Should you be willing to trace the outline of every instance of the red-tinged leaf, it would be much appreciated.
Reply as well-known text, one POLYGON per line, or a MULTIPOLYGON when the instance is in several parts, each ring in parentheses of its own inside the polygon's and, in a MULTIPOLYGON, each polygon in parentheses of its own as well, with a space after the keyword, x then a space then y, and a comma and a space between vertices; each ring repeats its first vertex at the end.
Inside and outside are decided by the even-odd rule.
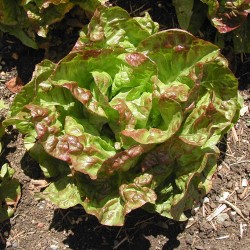
POLYGON ((128 54, 127 54, 125 58, 127 62, 131 65, 135 67, 137 67, 147 60, 147 58, 144 54, 140 53, 130 53, 128 54))
POLYGON ((248 14, 250 11, 250 0, 229 1, 207 0, 202 0, 202 2, 206 3, 209 7, 209 16, 213 24, 218 30, 221 33, 227 33, 232 31, 236 29, 240 26, 246 21, 248 14))
POLYGON ((142 145, 138 145, 136 146, 129 148, 131 149, 124 150, 116 154, 112 157, 108 159, 103 163, 101 172, 102 171, 109 175, 113 174, 116 171, 128 171, 128 170, 136 165, 140 156, 148 151, 149 151, 150 147, 140 146, 142 145))

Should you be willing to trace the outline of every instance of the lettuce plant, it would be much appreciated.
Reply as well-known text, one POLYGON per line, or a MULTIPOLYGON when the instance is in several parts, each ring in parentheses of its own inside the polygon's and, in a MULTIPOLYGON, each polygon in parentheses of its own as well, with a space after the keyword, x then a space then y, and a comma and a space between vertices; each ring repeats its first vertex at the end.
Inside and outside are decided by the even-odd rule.
POLYGON ((250 25, 250 20, 248 16, 250 9, 250 1, 248 0, 229 1, 227 0, 220 1, 214 0, 190 0, 186 1, 178 0, 173 0, 173 4, 175 8, 179 24, 181 28, 189 31, 194 34, 197 34, 198 31, 204 23, 206 17, 207 15, 212 24, 217 30, 216 38, 214 42, 219 45, 223 48, 225 42, 231 41, 234 46, 234 53, 250 53, 250 42, 249 44, 250 37, 249 33, 250 25))
POLYGON ((17 204, 20 198, 21 194, 20 186, 19 181, 12 177, 15 171, 6 163, 1 167, 0 172, 0 222, 1 222, 7 219, 13 215, 17 204))
POLYGON ((223 0, 225 1, 209 0, 201 0, 208 5, 208 14, 211 21, 214 26, 218 31, 216 42, 224 47, 225 41, 232 41, 234 46, 234 53, 250 53, 250 45, 249 41, 250 37, 249 33, 250 25, 250 20, 248 16, 250 12, 250 1, 248 0, 229 1, 223 0))
POLYGON ((231 1, 225 0, 221 1, 213 0, 200 0, 203 2, 207 4, 208 6, 208 14, 213 24, 218 30, 221 33, 226 33, 236 29, 245 21, 246 21, 248 14, 250 11, 250 1, 248 0, 236 0, 238 1, 232 0, 231 1))
MULTIPOLYGON (((240 26, 245 22, 250 11, 250 4, 249 0, 237 0, 239 1, 231 0, 232 1, 225 0, 221 1, 215 0, 200 0, 208 6, 207 14, 212 23, 220 33, 226 33, 236 29, 240 26)), ((204 15, 204 10, 206 9, 204 5, 203 6, 193 0, 184 1, 178 0, 173 0, 173 4, 176 10, 177 17, 180 25, 183 29, 187 30, 191 28, 190 26, 195 25, 195 24, 191 22, 199 22, 201 18, 194 20, 193 15, 199 16, 200 15, 204 15), (196 5, 199 6, 199 14, 198 11, 196 5)))
POLYGON ((56 64, 46 60, 37 66, 32 79, 16 97, 4 125, 14 125, 24 136, 25 144, 33 158, 38 161, 46 177, 50 178, 51 183, 41 195, 61 208, 67 208, 81 203, 87 213, 96 216, 101 224, 122 226, 127 213, 140 207, 176 220, 186 220, 184 211, 191 208, 203 196, 210 191, 219 151, 216 145, 220 139, 237 120, 241 103, 238 95, 236 79, 227 67, 227 62, 215 45, 197 38, 185 31, 176 29, 158 32, 158 25, 152 21, 148 15, 141 18, 130 18, 127 12, 117 7, 96 10, 87 30, 83 31, 73 51, 56 64))
MULTIPOLYGON (((1 222, 7 219, 12 216, 15 210, 17 204, 20 198, 21 192, 19 182, 15 179, 13 177, 15 171, 6 163, 4 165, 0 167, 0 222, 1 222)), ((0 121, 0 157, 2 154, 2 144, 1 139, 4 134, 4 128, 2 124, 2 121, 0 121)), ((3 109, 7 108, 7 107, 1 99, 0 102, 0 115, 2 110, 3 109)))
POLYGON ((74 6, 78 6, 88 13, 92 13, 99 4, 105 2, 105 0, 37 0, 0 0, 0 30, 7 32, 15 36, 19 39, 26 45, 33 48, 37 48, 41 46, 44 42, 48 32, 51 25, 62 20, 66 13, 68 13, 74 6))

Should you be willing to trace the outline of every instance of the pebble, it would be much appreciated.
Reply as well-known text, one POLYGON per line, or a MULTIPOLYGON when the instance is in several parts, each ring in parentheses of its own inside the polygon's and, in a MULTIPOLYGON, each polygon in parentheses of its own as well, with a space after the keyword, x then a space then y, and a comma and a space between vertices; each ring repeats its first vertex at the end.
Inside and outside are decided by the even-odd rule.
POLYGON ((18 244, 15 240, 12 244, 13 249, 14 248, 17 248, 18 246, 18 244))
POLYGON ((45 201, 42 201, 38 203, 38 208, 40 209, 44 209, 45 207, 45 201))
POLYGON ((210 230, 212 227, 209 223, 205 221, 205 222, 200 223, 199 228, 199 229, 201 232, 210 230))
POLYGON ((225 235, 225 232, 221 230, 217 230, 217 236, 220 237, 225 235))
POLYGON ((189 229, 189 233, 190 235, 194 235, 196 232, 196 228, 194 227, 190 227, 189 229))
POLYGON ((229 221, 224 221, 223 226, 226 228, 231 226, 231 222, 229 221))
POLYGON ((236 192, 238 194, 242 194, 244 190, 244 188, 240 187, 242 188, 237 189, 236 192))
POLYGON ((218 171, 217 176, 221 179, 223 179, 223 175, 224 177, 223 173, 219 172, 218 171))
POLYGON ((199 245, 200 246, 195 246, 195 249, 200 250, 204 250, 205 248, 204 247, 199 245))
POLYGON ((211 202, 210 205, 211 208, 213 209, 217 207, 215 203, 213 202, 211 202))
POLYGON ((205 203, 209 203, 210 199, 207 197, 206 196, 203 200, 204 205, 205 203))
MULTIPOLYGON (((248 165, 246 165, 245 170, 246 173, 249 174, 250 174, 250 164, 248 165)), ((249 145, 249 152, 250 150, 250 143, 249 145)))
POLYGON ((241 183, 242 187, 247 187, 248 185, 248 180, 244 178, 242 180, 242 185, 241 183))
POLYGON ((37 225, 38 228, 40 228, 44 227, 44 224, 41 222, 40 221, 37 225))
POLYGON ((12 54, 12 57, 14 60, 18 60, 19 59, 19 55, 15 52, 12 54))
POLYGON ((250 213, 250 211, 246 209, 242 209, 242 211, 241 209, 242 213, 245 217, 249 217, 250 213))
POLYGON ((194 215, 199 211, 200 207, 199 205, 195 207, 191 210, 191 214, 194 215))
POLYGON ((222 213, 220 214, 216 217, 216 219, 217 223, 222 225, 222 223, 223 225, 225 221, 229 219, 229 215, 226 213, 222 213))
POLYGON ((225 191, 224 191, 222 195, 222 198, 225 200, 229 197, 230 193, 225 191))
POLYGON ((231 211, 229 214, 230 219, 234 222, 236 221, 236 214, 238 214, 234 211, 231 211))
POLYGON ((227 184, 227 188, 230 189, 233 187, 233 182, 229 181, 227 184))
POLYGON ((6 241, 6 248, 13 246, 12 245, 10 241, 6 241))
POLYGON ((58 248, 58 246, 56 245, 50 245, 50 249, 53 250, 57 250, 58 248))

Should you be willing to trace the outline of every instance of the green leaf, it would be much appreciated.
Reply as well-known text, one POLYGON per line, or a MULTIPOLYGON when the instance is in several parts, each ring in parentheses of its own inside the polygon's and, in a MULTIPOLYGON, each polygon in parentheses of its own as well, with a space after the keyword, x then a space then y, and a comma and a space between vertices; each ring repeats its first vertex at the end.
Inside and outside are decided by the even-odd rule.
POLYGON ((73 178, 71 177, 66 177, 66 176, 62 178, 55 182, 50 184, 43 192, 41 196, 43 198, 48 199, 54 203, 56 205, 61 208, 66 209, 70 207, 72 207, 78 204, 82 204, 82 201, 81 196, 73 178))
POLYGON ((149 15, 147 14, 143 17, 139 17, 131 18, 127 12, 121 8, 117 7, 101 9, 101 11, 97 11, 91 20, 88 26, 89 33, 87 37, 85 33, 81 33, 80 39, 76 45, 78 49, 82 46, 86 49, 109 48, 119 47, 127 49, 129 51, 133 51, 140 41, 141 41, 150 35, 156 33, 160 27, 157 23, 153 22, 149 15))
POLYGON ((10 168, 8 164, 5 164, 1 167, 0 176, 0 222, 1 222, 7 219, 12 216, 14 212, 21 195, 21 190, 19 182, 15 179, 13 177, 14 173, 14 169, 10 168))
POLYGON ((34 158, 39 164, 45 176, 45 177, 49 178, 54 177, 61 176, 65 175, 70 174, 70 169, 66 163, 55 158, 51 156, 47 153, 46 152, 40 143, 36 143, 29 151, 29 152, 32 158, 34 158), (57 166, 56 168, 54 167, 57 166))
POLYGON ((122 226, 125 218, 124 212, 124 208, 122 202, 120 198, 111 198, 104 204, 102 204, 102 208, 101 209, 95 206, 97 205, 93 204, 87 200, 86 201, 83 206, 87 213, 94 215, 97 217, 101 224, 109 226, 114 225, 118 226, 122 226))
POLYGON ((181 28, 187 30, 189 26, 192 14, 193 4, 194 6, 194 2, 193 0, 189 0, 184 2, 180 0, 173 0, 173 5, 174 5, 178 20, 179 24, 181 28))
POLYGON ((157 198, 157 196, 153 190, 147 187, 142 187, 138 185, 134 184, 124 184, 119 187, 120 194, 122 198, 125 203, 124 209, 126 214, 127 213, 128 213, 135 209, 140 207, 149 202, 150 203, 154 203, 157 198))
POLYGON ((3 100, 0 100, 0 110, 3 109, 7 109, 8 106, 7 106, 3 100))

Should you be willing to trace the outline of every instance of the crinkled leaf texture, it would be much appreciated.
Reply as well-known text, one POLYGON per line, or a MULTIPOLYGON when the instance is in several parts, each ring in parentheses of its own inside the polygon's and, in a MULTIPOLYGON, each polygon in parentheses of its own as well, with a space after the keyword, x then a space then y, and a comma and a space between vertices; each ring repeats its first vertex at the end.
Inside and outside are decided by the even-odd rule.
POLYGON ((23 42, 26 45, 33 48, 37 48, 41 46, 44 41, 40 38, 46 38, 51 24, 58 22, 75 6, 79 6, 85 11, 89 13, 93 13, 97 6, 105 2, 105 0, 37 0, 24 0, 20 1, 14 0, 0 0, 0 30, 7 32, 15 36, 23 42))
POLYGON ((10 168, 8 164, 5 164, 1 167, 0 174, 0 222, 1 222, 11 217, 14 213, 17 204, 19 200, 21 195, 21 191, 19 182, 15 179, 13 178, 14 170, 10 168))
POLYGON ((57 64, 45 60, 37 66, 32 81, 24 87, 14 100, 9 117, 3 124, 7 125, 14 124, 25 136, 25 142, 31 154, 41 165, 47 177, 53 177, 54 182, 44 191, 43 196, 63 208, 81 204, 88 213, 96 216, 103 225, 123 225, 126 214, 135 209, 142 207, 148 210, 176 220, 185 220, 184 211, 188 209, 210 190, 219 152, 216 146, 221 137, 238 120, 240 105, 236 79, 227 67, 227 62, 215 45, 196 38, 187 32, 175 29, 157 33, 157 24, 153 23, 148 15, 141 18, 131 18, 124 10, 117 8, 97 10, 89 25, 89 30, 83 34, 76 45, 74 50, 57 64))

